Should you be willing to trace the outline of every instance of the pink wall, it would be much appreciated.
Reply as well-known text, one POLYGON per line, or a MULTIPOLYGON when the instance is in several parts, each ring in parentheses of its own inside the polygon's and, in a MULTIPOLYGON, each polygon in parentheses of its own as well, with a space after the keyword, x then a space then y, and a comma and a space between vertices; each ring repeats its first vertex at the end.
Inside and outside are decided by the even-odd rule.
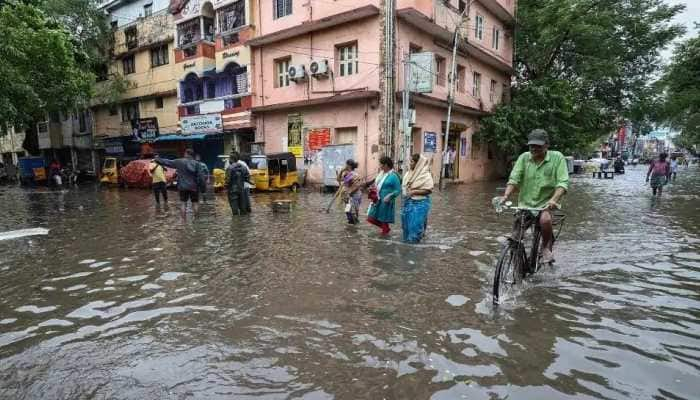
MULTIPOLYGON (((379 118, 376 104, 378 100, 368 99, 351 102, 331 104, 298 109, 269 112, 257 115, 257 124, 256 141, 265 141, 265 151, 269 153, 284 151, 283 144, 287 134, 288 115, 292 113, 298 113, 302 115, 304 128, 331 128, 332 145, 337 143, 336 129, 357 127, 357 133, 355 143, 355 158, 360 165, 359 172, 364 176, 377 171, 380 152, 372 152, 372 144, 379 144, 379 118)), ((320 166, 311 166, 307 180, 311 183, 319 183, 321 176, 320 166)))
MULTIPOLYGON (((479 101, 472 96, 473 76, 474 71, 481 73, 481 97, 485 110, 489 110, 500 100, 502 91, 502 83, 510 83, 510 78, 501 72, 473 58, 466 59, 458 54, 456 64, 466 67, 466 81, 463 86, 465 91, 455 89, 455 103, 474 108, 479 108, 479 101), (489 95, 489 87, 491 79, 497 80, 497 88, 495 102, 491 102, 489 95)), ((432 52, 445 59, 444 86, 440 86, 434 81, 433 92, 426 95, 444 100, 447 98, 448 76, 451 60, 451 50, 435 44, 432 38, 410 25, 403 23, 398 23, 398 35, 397 55, 400 61, 408 51, 410 45, 417 45, 424 51, 432 52)), ((403 90, 403 79, 404 71, 402 66, 398 72, 399 81, 398 90, 403 90)))
MULTIPOLYGON (((478 128, 478 124, 474 118, 454 111, 450 120, 455 123, 466 125, 469 129, 456 135, 451 131, 451 137, 465 137, 467 141, 467 147, 466 156, 461 156, 460 148, 456 147, 459 170, 458 182, 468 182, 487 179, 495 177, 497 173, 495 160, 489 160, 486 146, 482 146, 481 151, 473 153, 472 135, 478 128)), ((414 128, 413 134, 414 152, 421 151, 424 132, 437 132, 437 153, 422 153, 432 161, 433 176, 438 182, 441 166, 441 156, 444 143, 442 132, 442 124, 446 119, 446 109, 418 104, 416 108, 416 119, 419 123, 414 128)))
POLYGON ((292 5, 292 14, 278 19, 274 19, 273 1, 269 0, 259 0, 257 3, 255 19, 259 28, 258 35, 266 35, 278 31, 294 27, 314 20, 318 20, 329 16, 349 11, 367 5, 374 5, 379 7, 379 0, 293 0, 292 5))
POLYGON ((379 23, 378 18, 369 18, 338 26, 334 29, 312 33, 264 46, 254 50, 255 75, 253 79, 255 98, 254 106, 268 105, 330 96, 330 93, 317 93, 354 89, 379 90, 379 23), (304 64, 308 70, 311 60, 328 59, 330 68, 334 70, 334 78, 317 79, 310 77, 305 81, 297 83, 292 82, 286 87, 276 87, 277 75, 274 61, 284 57, 291 57, 291 64, 304 64), (357 42, 359 57, 359 73, 343 77, 339 76, 336 64, 336 45, 349 42, 357 42))
POLYGON ((511 31, 505 28, 503 22, 499 20, 496 16, 488 11, 478 2, 473 2, 471 7, 468 33, 468 38, 469 42, 478 46, 483 50, 499 59, 509 65, 512 65, 512 57, 513 53, 512 40, 513 40, 511 31), (475 35, 475 22, 477 13, 485 18, 484 24, 483 39, 479 41, 475 35), (499 50, 493 49, 492 44, 493 33, 492 29, 495 25, 500 31, 499 50))

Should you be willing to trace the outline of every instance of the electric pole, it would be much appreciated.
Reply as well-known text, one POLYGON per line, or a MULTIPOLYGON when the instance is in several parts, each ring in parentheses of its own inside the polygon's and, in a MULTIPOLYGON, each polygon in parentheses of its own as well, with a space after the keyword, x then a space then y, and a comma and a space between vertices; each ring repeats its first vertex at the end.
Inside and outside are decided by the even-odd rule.
POLYGON ((464 21, 465 14, 468 22, 471 4, 473 0, 468 0, 465 8, 461 14, 459 19, 459 23, 455 28, 453 39, 453 44, 451 64, 450 72, 448 78, 448 107, 444 141, 443 145, 442 162, 442 167, 440 173, 439 186, 442 190, 444 181, 443 178, 448 164, 445 159, 448 149, 451 119, 452 106, 454 102, 454 90, 456 63, 456 54, 460 35, 459 31, 464 21))

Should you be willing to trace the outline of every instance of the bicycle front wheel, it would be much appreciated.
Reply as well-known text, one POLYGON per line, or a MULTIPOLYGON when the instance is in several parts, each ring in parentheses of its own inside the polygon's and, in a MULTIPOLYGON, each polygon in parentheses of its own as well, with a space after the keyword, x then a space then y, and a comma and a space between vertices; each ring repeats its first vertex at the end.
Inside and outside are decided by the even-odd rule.
POLYGON ((523 274, 523 251, 516 242, 511 242, 504 246, 496 266, 493 285, 493 304, 498 305, 500 301, 507 297, 515 285, 521 282, 523 274))

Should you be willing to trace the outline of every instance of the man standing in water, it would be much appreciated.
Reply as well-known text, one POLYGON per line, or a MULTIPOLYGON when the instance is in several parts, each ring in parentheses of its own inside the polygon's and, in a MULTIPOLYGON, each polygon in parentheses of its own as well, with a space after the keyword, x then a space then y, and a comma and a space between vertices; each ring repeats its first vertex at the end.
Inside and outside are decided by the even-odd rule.
POLYGON ((225 185, 227 189, 228 199, 233 215, 242 215, 248 213, 250 210, 249 199, 246 194, 245 183, 249 181, 250 175, 247 168, 239 163, 239 154, 234 152, 230 156, 230 164, 226 171, 226 181, 225 185))
POLYGON ((646 177, 646 182, 649 182, 654 196, 658 195, 662 196, 663 186, 667 184, 671 174, 671 169, 670 164, 666 161, 667 155, 666 153, 661 153, 657 160, 652 161, 648 170, 646 177))
POLYGON ((515 192, 519 192, 518 206, 542 210, 539 214, 539 222, 542 233, 542 263, 551 263, 555 262, 552 251, 553 239, 553 227, 551 211, 559 208, 560 199, 567 192, 569 184, 568 170, 565 158, 561 152, 548 150, 549 140, 547 132, 542 129, 535 129, 529 134, 528 141, 529 151, 520 155, 510 175, 504 195, 501 199, 501 203, 505 201, 515 192))
POLYGON ((194 150, 187 148, 183 158, 172 160, 157 158, 154 161, 159 164, 168 167, 175 168, 177 172, 177 186, 181 203, 181 210, 183 217, 186 215, 188 201, 191 201, 193 213, 197 214, 198 209, 199 195, 198 176, 200 168, 198 162, 194 160, 194 150))

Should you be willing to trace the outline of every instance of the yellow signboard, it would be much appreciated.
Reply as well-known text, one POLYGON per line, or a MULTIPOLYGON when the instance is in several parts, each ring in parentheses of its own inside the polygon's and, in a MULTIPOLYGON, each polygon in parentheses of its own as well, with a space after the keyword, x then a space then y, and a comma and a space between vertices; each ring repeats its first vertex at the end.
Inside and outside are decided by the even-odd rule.
POLYGON ((303 157, 303 147, 301 146, 288 146, 288 151, 294 154, 296 156, 295 157, 299 158, 303 157))

